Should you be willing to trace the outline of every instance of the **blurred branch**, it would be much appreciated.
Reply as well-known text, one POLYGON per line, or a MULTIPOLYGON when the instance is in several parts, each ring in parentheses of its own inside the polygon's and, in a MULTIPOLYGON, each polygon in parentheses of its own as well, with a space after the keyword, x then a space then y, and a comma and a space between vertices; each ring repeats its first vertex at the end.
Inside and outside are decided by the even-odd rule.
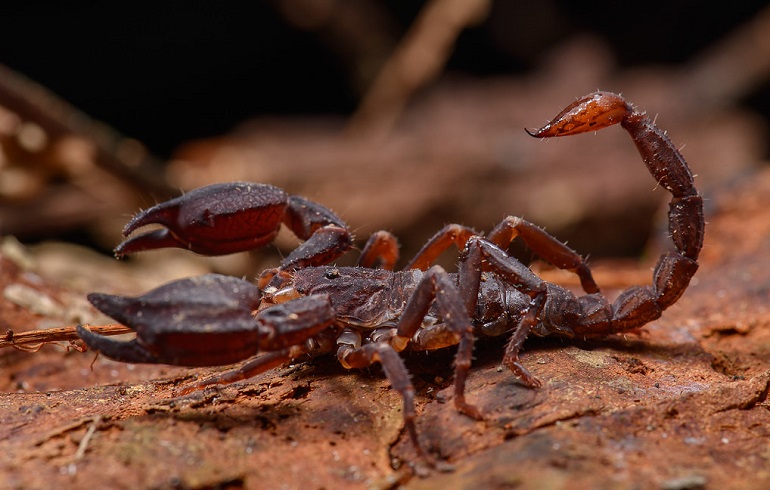
POLYGON ((491 7, 490 0, 431 0, 422 11, 393 54, 383 67, 362 101, 349 126, 349 131, 355 135, 381 136, 388 133, 393 127, 411 95, 439 75, 452 52, 456 39, 465 28, 476 24, 485 19, 491 7))
POLYGON ((163 164, 156 157, 152 156, 143 144, 134 139, 126 137, 105 124, 91 118, 40 85, 5 66, 0 64, 0 104, 23 119, 34 123, 44 130, 48 136, 54 139, 72 135, 80 136, 93 144, 96 151, 96 160, 99 165, 112 172, 127 178, 140 188, 158 193, 158 197, 174 195, 174 190, 170 188, 160 176, 164 175, 163 164))

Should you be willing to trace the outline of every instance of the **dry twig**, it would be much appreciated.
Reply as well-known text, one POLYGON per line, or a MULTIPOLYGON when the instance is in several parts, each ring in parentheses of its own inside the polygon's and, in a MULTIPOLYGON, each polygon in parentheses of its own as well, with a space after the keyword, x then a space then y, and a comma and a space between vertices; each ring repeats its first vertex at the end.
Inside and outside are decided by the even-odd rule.
MULTIPOLYGON (((3 338, 0 339, 0 348, 11 347, 21 350, 36 350, 45 343, 74 341, 79 339, 75 326, 66 326, 48 329, 38 330, 16 333, 11 330, 7 331, 3 338)), ((88 328, 95 333, 103 335, 119 335, 133 332, 133 330, 125 326, 118 324, 110 324, 99 326, 89 326, 88 328)))
POLYGON ((478 23, 485 18, 490 8, 490 0, 432 0, 422 11, 414 24, 390 58, 383 67, 362 101, 349 126, 351 133, 379 136, 389 132, 406 105, 408 98, 417 90, 438 76, 452 52, 456 39, 465 28, 478 23))

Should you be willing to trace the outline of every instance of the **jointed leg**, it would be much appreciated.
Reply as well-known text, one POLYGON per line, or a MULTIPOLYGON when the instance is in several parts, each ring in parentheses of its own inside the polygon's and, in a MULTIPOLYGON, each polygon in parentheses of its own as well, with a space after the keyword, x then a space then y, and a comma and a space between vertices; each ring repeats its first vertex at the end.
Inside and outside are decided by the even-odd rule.
MULTIPOLYGON (((588 294, 600 292, 583 258, 565 244, 535 225, 520 218, 509 216, 498 225, 487 235, 486 239, 505 250, 516 237, 521 237, 529 248, 542 258, 556 267, 576 273, 580 279, 583 288, 588 294)), ((405 269, 418 269, 425 270, 445 251, 454 244, 459 250, 463 250, 471 236, 477 236, 476 231, 461 225, 451 224, 446 226, 432 237, 423 247, 405 269)))
POLYGON ((481 415, 477 408, 465 402, 465 382, 471 365, 473 345, 473 330, 469 315, 463 307, 467 302, 449 275, 440 266, 433 266, 423 277, 406 306, 398 323, 397 334, 390 342, 399 350, 405 348, 406 342, 413 338, 421 327, 424 318, 434 300, 446 327, 444 335, 449 331, 459 343, 458 350, 455 359, 455 405, 458 411, 479 420, 481 415))
POLYGON ((404 425, 416 450, 426 461, 430 461, 419 442, 415 424, 415 406, 414 402, 415 392, 405 365, 401 358, 391 345, 383 342, 378 342, 356 347, 347 343, 341 343, 338 350, 338 358, 343 365, 350 368, 366 368, 377 362, 381 364, 383 370, 393 389, 397 391, 402 396, 403 402, 404 425))
POLYGON ((468 311, 475 311, 478 298, 481 270, 492 271, 507 282, 532 298, 530 305, 515 330, 507 346, 503 362, 513 372, 528 386, 536 387, 541 384, 518 362, 518 353, 531 328, 536 324, 546 297, 546 284, 528 268, 514 258, 507 255, 502 249, 483 238, 475 237, 469 240, 465 253, 460 262, 460 283, 468 311))
POLYGON ((574 272, 580 278, 583 289, 589 294, 600 292, 583 258, 565 244, 535 225, 521 218, 509 216, 498 225, 487 235, 487 239, 505 250, 517 236, 521 237, 527 246, 539 256, 557 268, 574 272))
POLYGON ((427 270, 430 265, 434 263, 437 258, 453 244, 461 251, 465 248, 466 243, 471 236, 478 235, 475 231, 470 228, 456 224, 451 224, 445 226, 430 239, 415 256, 404 269, 414 269, 427 270))
POLYGON ((540 381, 531 374, 519 361, 518 355, 522 346, 533 326, 537 323, 539 314, 542 308, 542 297, 533 301, 515 329, 507 345, 503 359, 503 363, 515 374, 519 377, 524 384, 531 388, 537 388, 541 386, 540 381))
POLYGON ((358 266, 370 268, 379 268, 387 270, 393 270, 399 257, 399 248, 397 240, 395 236, 389 232, 381 230, 372 234, 365 245, 358 262, 358 266))
POLYGON ((185 395, 195 391, 201 390, 211 386, 230 384, 241 380, 248 379, 261 373, 290 361, 306 353, 304 346, 296 346, 291 348, 269 353, 256 357, 240 366, 239 368, 227 371, 182 388, 178 391, 178 395, 185 395))

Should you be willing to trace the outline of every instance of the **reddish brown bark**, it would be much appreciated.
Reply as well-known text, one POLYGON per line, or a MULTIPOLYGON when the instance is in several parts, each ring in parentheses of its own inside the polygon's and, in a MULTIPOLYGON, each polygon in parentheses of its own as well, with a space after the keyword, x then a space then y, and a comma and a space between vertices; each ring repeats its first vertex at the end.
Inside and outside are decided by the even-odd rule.
MULTIPOLYGON (((412 460, 414 453, 402 431, 401 402, 378 371, 345 371, 332 359, 278 369, 219 390, 171 400, 172 388, 183 379, 210 371, 151 366, 130 366, 99 358, 89 370, 94 356, 48 346, 33 354, 3 349, 0 438, 4 452, 0 472, 10 487, 37 488, 68 485, 99 487, 255 487, 358 488, 366 484, 386 487, 400 481, 417 488, 462 485, 556 487, 566 484, 591 487, 645 485, 670 488, 763 486, 770 480, 767 442, 770 413, 766 399, 770 377, 770 318, 768 311, 770 205, 770 173, 765 172, 728 191, 709 196, 712 210, 700 269, 693 284, 678 303, 637 335, 587 343, 539 339, 527 343, 521 360, 544 384, 538 391, 525 388, 500 365, 502 341, 480 341, 468 382, 468 399, 484 411, 485 421, 477 422, 455 412, 451 399, 451 352, 413 355, 407 359, 419 396, 418 432, 425 446, 456 467, 452 473, 431 472, 424 478, 413 477, 410 468, 392 469, 392 461, 412 460)), ((17 266, 5 253, 0 264, 2 288, 26 286, 62 306, 76 296, 17 266)), ((7 293, 0 302, 4 327, 19 331, 41 319, 7 293)), ((598 283, 622 285, 648 273, 648 265, 597 266, 598 283)))

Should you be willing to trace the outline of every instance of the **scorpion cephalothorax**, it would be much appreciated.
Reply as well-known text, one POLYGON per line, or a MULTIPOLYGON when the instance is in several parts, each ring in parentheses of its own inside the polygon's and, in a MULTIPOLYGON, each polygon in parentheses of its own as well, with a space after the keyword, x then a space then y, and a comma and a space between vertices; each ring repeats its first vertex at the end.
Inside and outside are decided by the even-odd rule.
POLYGON ((428 350, 457 345, 454 388, 456 406, 462 413, 479 419, 481 413, 464 399, 465 382, 471 363, 474 338, 478 335, 494 336, 511 332, 502 361, 530 388, 541 385, 519 361, 519 350, 529 334, 590 338, 634 330, 655 319, 681 296, 695 272, 704 234, 703 205, 686 162, 667 136, 645 115, 636 111, 618 95, 599 91, 577 100, 541 129, 529 132, 533 137, 553 137, 597 130, 618 123, 630 134, 655 181, 674 195, 669 207, 669 232, 675 247, 660 257, 650 286, 631 286, 610 303, 600 292, 583 258, 540 228, 520 218, 508 217, 485 236, 461 225, 449 225, 438 231, 402 271, 392 271, 398 259, 397 241, 389 232, 378 232, 370 237, 355 268, 328 265, 352 247, 352 238, 345 223, 324 207, 265 184, 237 183, 210 185, 153 207, 137 215, 123 231, 127 236, 148 223, 166 227, 129 238, 116 248, 117 256, 160 247, 181 247, 212 256, 246 250, 270 243, 283 223, 305 242, 273 269, 264 272, 257 283, 215 274, 173 282, 135 298, 92 293, 88 299, 100 310, 137 331, 135 341, 117 342, 79 327, 79 334, 88 346, 120 361, 199 366, 232 364, 263 352, 237 369, 181 389, 185 393, 211 385, 237 381, 303 356, 334 352, 345 368, 362 368, 380 362, 387 378, 404 399, 404 423, 418 452, 422 453, 414 423, 414 390, 399 352, 406 349, 428 350), (542 258, 559 268, 576 273, 586 294, 579 296, 560 286, 546 282, 505 251, 517 237, 542 258), (454 245, 461 251, 456 274, 432 265, 440 254, 454 245))

